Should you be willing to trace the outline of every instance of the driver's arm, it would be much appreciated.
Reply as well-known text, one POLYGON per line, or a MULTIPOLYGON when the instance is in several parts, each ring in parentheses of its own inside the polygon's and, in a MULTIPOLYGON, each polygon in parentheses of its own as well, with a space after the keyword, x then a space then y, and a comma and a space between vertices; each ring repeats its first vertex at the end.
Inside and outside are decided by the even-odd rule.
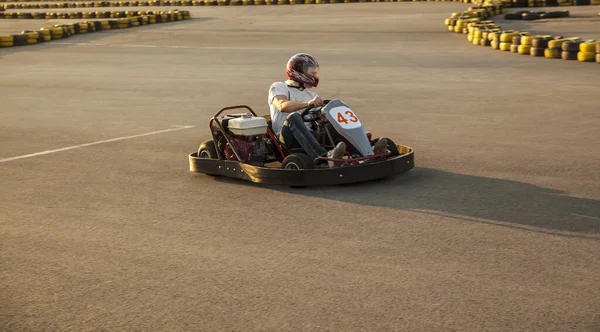
POLYGON ((310 106, 314 106, 314 100, 309 101, 305 102, 297 102, 288 100, 286 96, 278 95, 273 98, 272 103, 280 112, 287 113, 292 113, 299 110, 310 106))

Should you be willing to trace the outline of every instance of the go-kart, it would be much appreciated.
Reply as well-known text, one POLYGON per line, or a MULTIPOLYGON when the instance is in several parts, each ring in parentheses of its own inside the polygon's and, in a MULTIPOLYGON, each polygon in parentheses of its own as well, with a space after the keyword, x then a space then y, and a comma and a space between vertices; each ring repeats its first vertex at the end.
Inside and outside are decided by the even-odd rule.
POLYGON ((406 172, 414 167, 414 152, 412 148, 395 143, 388 137, 387 152, 383 154, 374 154, 372 146, 379 138, 372 139, 371 134, 366 131, 357 115, 349 106, 339 99, 325 101, 325 106, 306 108, 301 114, 304 121, 316 132, 319 143, 329 151, 340 141, 344 141, 347 147, 345 156, 341 159, 335 159, 320 157, 313 160, 300 147, 288 146, 277 137, 271 127, 270 115, 258 116, 249 106, 243 105, 225 107, 216 113, 208 122, 213 139, 202 142, 197 151, 189 154, 189 171, 216 176, 223 176, 241 179, 257 183, 284 185, 295 187, 342 184, 367 181, 387 177, 393 174, 406 172), (242 113, 225 113, 228 111, 242 109, 248 112, 242 113), (335 161, 335 167, 329 167, 327 161, 335 161))

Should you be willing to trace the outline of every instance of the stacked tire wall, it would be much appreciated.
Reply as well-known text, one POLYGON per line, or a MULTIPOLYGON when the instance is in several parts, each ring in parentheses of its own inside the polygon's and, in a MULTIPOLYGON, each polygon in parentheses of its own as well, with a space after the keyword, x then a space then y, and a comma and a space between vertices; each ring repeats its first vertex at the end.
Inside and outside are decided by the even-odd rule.
POLYGON ((127 29, 146 25, 173 22, 191 19, 189 11, 184 11, 174 10, 171 11, 129 12, 129 16, 126 15, 118 19, 86 21, 77 23, 67 24, 58 24, 52 27, 45 27, 35 31, 27 30, 17 34, 0 36, 0 48, 18 46, 30 45, 65 39, 77 35, 120 29, 127 29))
MULTIPOLYGON (((533 35, 529 32, 503 29, 489 18, 504 12, 506 2, 486 2, 465 11, 452 13, 445 21, 448 31, 466 35, 467 41, 474 45, 491 48, 491 49, 523 55, 549 59, 559 59, 582 62, 593 62, 600 63, 600 41, 594 40, 583 40, 578 37, 569 36, 533 35)), ((568 11, 544 12, 548 17, 569 17, 568 11)), ((508 5, 512 5, 511 1, 508 5)))

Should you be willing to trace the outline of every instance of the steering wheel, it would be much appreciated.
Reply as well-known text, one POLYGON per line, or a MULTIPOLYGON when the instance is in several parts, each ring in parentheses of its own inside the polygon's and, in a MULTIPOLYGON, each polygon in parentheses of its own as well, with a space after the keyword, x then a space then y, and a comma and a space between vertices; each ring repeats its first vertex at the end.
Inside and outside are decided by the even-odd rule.
POLYGON ((301 114, 301 116, 304 120, 306 122, 313 122, 319 119, 320 117, 320 113, 321 109, 331 100, 324 100, 324 105, 315 107, 316 106, 310 106, 305 109, 301 114))

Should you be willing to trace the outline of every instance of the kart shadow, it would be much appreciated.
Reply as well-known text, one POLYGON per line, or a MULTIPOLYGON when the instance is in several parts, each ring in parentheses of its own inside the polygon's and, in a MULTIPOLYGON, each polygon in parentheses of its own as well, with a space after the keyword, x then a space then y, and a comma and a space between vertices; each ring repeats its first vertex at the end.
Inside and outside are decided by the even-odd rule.
MULTIPOLYGON (((514 181, 459 174, 434 169, 417 167, 409 172, 385 179, 368 182, 326 187, 292 188, 280 186, 261 185, 261 187, 288 193, 356 204, 406 210, 420 210, 419 213, 428 213, 472 222, 487 223, 505 227, 519 228, 529 231, 550 233, 560 235, 600 239, 595 235, 600 234, 600 201, 596 200, 567 196, 563 191, 551 189, 514 181), (561 234, 555 231, 570 232, 561 234)), ((257 185, 225 178, 214 178, 219 181, 233 181, 247 185, 257 185)))

